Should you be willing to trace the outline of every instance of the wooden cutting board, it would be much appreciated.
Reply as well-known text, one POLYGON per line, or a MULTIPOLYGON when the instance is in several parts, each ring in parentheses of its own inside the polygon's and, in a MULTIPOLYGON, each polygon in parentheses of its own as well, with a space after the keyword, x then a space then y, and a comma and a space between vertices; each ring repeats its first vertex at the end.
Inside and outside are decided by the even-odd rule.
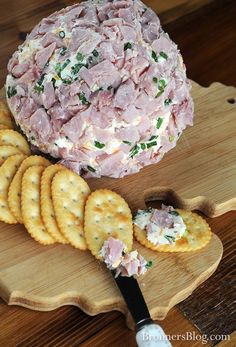
MULTIPOLYGON (((162 199, 179 207, 190 209, 198 209, 210 216, 215 216, 236 208, 236 130, 234 97, 236 93, 234 87, 226 87, 217 83, 208 88, 203 88, 193 82, 193 93, 196 109, 195 125, 185 131, 176 148, 166 155, 161 163, 145 168, 138 174, 121 179, 93 179, 87 180, 92 189, 101 188, 110 188, 122 194, 133 210, 145 207, 145 201, 162 199)), ((109 272, 87 252, 83 252, 66 245, 41 246, 29 237, 22 225, 11 226, 1 223, 0 228, 0 295, 9 305, 20 305, 32 309, 45 311, 54 309, 63 305, 76 305, 90 315, 116 310, 123 312, 126 316, 128 325, 132 327, 132 321, 125 304, 109 272)), ((197 286, 208 278, 216 269, 222 256, 222 243, 214 233, 211 242, 202 250, 190 253, 168 254, 157 253, 147 249, 135 242, 134 245, 148 260, 152 260, 154 265, 149 272, 138 280, 151 313, 153 319, 164 319, 171 307, 188 297, 197 286)))

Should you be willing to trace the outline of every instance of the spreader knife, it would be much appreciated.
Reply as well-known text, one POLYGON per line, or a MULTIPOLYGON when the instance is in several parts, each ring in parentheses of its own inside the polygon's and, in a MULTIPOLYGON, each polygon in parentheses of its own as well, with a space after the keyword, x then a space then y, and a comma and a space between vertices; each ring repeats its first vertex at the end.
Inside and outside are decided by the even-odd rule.
POLYGON ((132 277, 115 276, 115 271, 111 271, 114 279, 124 299, 131 314, 136 325, 137 332, 136 336, 136 340, 139 347, 170 347, 172 346, 164 332, 162 328, 158 325, 153 322, 138 283, 136 279, 132 277))

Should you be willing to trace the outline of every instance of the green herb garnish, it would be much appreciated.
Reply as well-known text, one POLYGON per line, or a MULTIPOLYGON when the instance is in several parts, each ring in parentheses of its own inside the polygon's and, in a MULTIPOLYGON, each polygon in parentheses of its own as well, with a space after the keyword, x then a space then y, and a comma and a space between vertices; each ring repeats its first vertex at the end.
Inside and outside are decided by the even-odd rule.
POLYGON ((122 142, 131 146, 133 144, 131 142, 123 140, 125 141, 122 142))
POLYGON ((168 59, 168 56, 165 52, 161 51, 160 54, 160 56, 166 60, 168 59))
POLYGON ((157 119, 156 128, 159 129, 160 129, 161 126, 163 122, 163 118, 158 117, 160 118, 157 119))
POLYGON ((175 210, 173 211, 169 211, 168 213, 175 216, 179 216, 179 213, 175 210))
POLYGON ((84 65, 79 63, 75 64, 73 67, 72 65, 71 71, 73 75, 79 74, 78 73, 83 66, 84 68, 84 65))
POLYGON ((169 98, 165 100, 164 103, 165 106, 169 106, 172 102, 173 101, 169 98))
POLYGON ((92 53, 94 57, 98 57, 99 55, 98 51, 95 49, 92 51, 92 53))
POLYGON ((62 47, 60 50, 59 54, 62 56, 64 56, 66 52, 67 48, 66 47, 62 47))
POLYGON ((69 85, 72 83, 72 79, 70 78, 66 79, 61 79, 64 84, 69 85))
POLYGON ((147 143, 147 148, 150 148, 157 145, 157 142, 156 141, 152 141, 154 142, 147 143))
POLYGON ((71 59, 66 59, 66 60, 63 64, 59 63, 58 62, 55 66, 55 69, 57 73, 58 76, 61 77, 61 73, 67 66, 71 61, 69 60, 71 59))
POLYGON ((126 42, 128 43, 124 44, 124 51, 129 50, 127 49, 132 49, 132 44, 130 42, 126 42))
POLYGON ((154 61, 157 62, 158 62, 158 58, 156 52, 154 51, 152 51, 152 55, 151 55, 154 61))
POLYGON ((94 141, 95 148, 96 147, 100 149, 104 148, 105 146, 106 145, 97 141, 94 141))
POLYGON ((86 97, 85 97, 84 93, 79 93, 79 98, 83 105, 89 105, 90 104, 86 97))
POLYGON ((159 92, 157 93, 156 98, 163 94, 164 90, 167 85, 165 80, 164 79, 160 79, 158 83, 158 88, 159 92))
POLYGON ((7 97, 10 98, 16 95, 17 93, 16 87, 12 86, 14 87, 10 87, 10 85, 7 90, 7 97))
POLYGON ((175 138, 174 135, 170 135, 169 138, 169 142, 173 142, 175 138))
POLYGON ((145 267, 148 268, 150 268, 153 264, 153 262, 152 261, 148 261, 145 267))
POLYGON ((60 38, 63 38, 61 39, 65 38, 65 32, 64 31, 60 31, 59 34, 60 38))
POLYGON ((146 148, 146 144, 145 143, 141 143, 141 145, 140 145, 142 150, 145 150, 146 148))
POLYGON ((43 82, 44 80, 45 74, 42 74, 40 79, 39 79, 34 87, 34 90, 39 93, 43 92, 44 90, 43 82))
POLYGON ((157 77, 153 77, 153 82, 157 84, 158 82, 158 78, 157 77))
POLYGON ((89 166, 87 166, 87 169, 92 172, 96 172, 96 171, 93 167, 89 166))
POLYGON ((138 145, 137 144, 131 149, 130 153, 130 157, 132 158, 136 155, 138 154, 139 150, 140 149, 138 145))
POLYGON ((151 141, 158 138, 158 135, 154 135, 148 140, 151 141))
POLYGON ((44 90, 44 86, 42 85, 37 85, 37 83, 34 87, 34 90, 39 93, 43 92, 44 90))
POLYGON ((82 61, 84 60, 84 56, 80 53, 78 52, 76 55, 76 59, 81 62, 82 61))
POLYGON ((164 235, 164 236, 168 241, 170 244, 175 242, 175 237, 168 235, 164 235))
POLYGON ((186 229, 184 233, 183 233, 181 237, 182 237, 186 238, 188 235, 188 230, 186 229))

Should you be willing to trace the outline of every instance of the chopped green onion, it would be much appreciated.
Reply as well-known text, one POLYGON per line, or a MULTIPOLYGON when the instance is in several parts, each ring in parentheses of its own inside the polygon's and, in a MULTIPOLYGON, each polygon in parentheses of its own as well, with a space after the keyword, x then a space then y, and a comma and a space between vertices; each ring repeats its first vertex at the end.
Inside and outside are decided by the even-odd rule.
POLYGON ((43 82, 44 80, 45 74, 42 74, 40 79, 39 79, 34 87, 34 90, 39 93, 43 92, 44 90, 43 82))
POLYGON ((153 264, 153 262, 152 261, 148 261, 145 267, 148 268, 150 268, 153 264))
POLYGON ((64 56, 66 52, 67 48, 66 47, 62 47, 60 50, 59 54, 62 56, 64 56))
POLYGON ((174 135, 170 135, 169 138, 169 142, 173 142, 175 138, 174 135))
POLYGON ((152 51, 152 55, 151 55, 154 61, 157 62, 158 62, 158 58, 156 52, 154 51, 152 51))
POLYGON ((67 66, 71 61, 69 60, 71 59, 66 59, 66 60, 61 66, 61 63, 57 63, 55 66, 55 69, 59 77, 61 77, 61 73, 67 66))
POLYGON ((136 155, 138 154, 139 150, 140 149, 138 145, 136 145, 131 149, 130 153, 130 157, 132 158, 136 155))
POLYGON ((179 216, 179 215, 178 211, 174 210, 174 211, 167 212, 170 214, 175 216, 179 216))
POLYGON ((124 51, 129 50, 127 49, 132 49, 132 44, 129 42, 127 42, 124 46, 124 51))
POLYGON ((94 57, 98 57, 99 55, 98 51, 95 49, 92 51, 92 53, 94 57))
POLYGON ((165 52, 161 51, 160 54, 160 56, 166 60, 168 59, 168 56, 165 52))
POLYGON ((154 141, 150 143, 147 143, 147 148, 150 148, 157 145, 157 143, 158 142, 154 141))
POLYGON ((165 100, 164 103, 165 106, 169 106, 172 102, 173 101, 169 98, 165 100))
POLYGON ((79 74, 78 73, 83 66, 84 68, 84 65, 80 63, 75 64, 73 67, 72 65, 71 71, 73 75, 79 74))
POLYGON ((161 126, 163 122, 163 118, 161 118, 159 117, 156 124, 156 128, 159 129, 160 129, 161 126))
POLYGON ((10 98, 16 95, 17 93, 16 87, 12 86, 14 87, 10 87, 10 85, 7 90, 7 97, 10 98))
POLYGON ((105 146, 106 145, 97 141, 94 141, 95 148, 96 147, 100 149, 104 148, 105 146))
POLYGON ((34 87, 34 90, 39 93, 43 92, 44 90, 44 86, 42 85, 37 85, 37 83, 34 87))
POLYGON ((68 79, 61 79, 64 84, 69 85, 72 83, 72 79, 70 78, 68 79))
POLYGON ((167 85, 165 80, 164 79, 160 79, 162 80, 159 80, 158 85, 159 92, 157 93, 156 98, 163 94, 164 90, 167 85))
POLYGON ((64 31, 60 31, 59 34, 60 38, 63 38, 61 39, 65 38, 65 32, 64 31))
POLYGON ((170 244, 174 242, 175 242, 175 237, 168 235, 164 235, 164 236, 168 241, 170 244))
POLYGON ((131 146, 133 144, 131 142, 123 140, 125 141, 122 142, 131 146))
POLYGON ((92 172, 96 172, 96 170, 92 167, 88 165, 87 168, 88 170, 92 172))
POLYGON ((83 61, 84 60, 84 56, 80 53, 78 52, 76 55, 76 59, 79 61, 83 61))
POLYGON ((188 235, 188 230, 186 229, 184 233, 183 233, 181 237, 182 237, 186 238, 188 235))
POLYGON ((148 140, 151 141, 158 138, 158 135, 154 135, 148 140))
POLYGON ((158 78, 157 77, 153 77, 153 82, 157 84, 158 82, 158 78))
POLYGON ((141 143, 141 145, 140 145, 142 150, 145 150, 146 148, 146 144, 145 143, 141 143))
POLYGON ((165 88, 166 86, 167 85, 165 80, 164 79, 160 79, 158 84, 158 88, 161 90, 165 88))
POLYGON ((90 104, 88 100, 86 98, 84 94, 85 93, 79 93, 79 98, 83 105, 89 105, 90 104))

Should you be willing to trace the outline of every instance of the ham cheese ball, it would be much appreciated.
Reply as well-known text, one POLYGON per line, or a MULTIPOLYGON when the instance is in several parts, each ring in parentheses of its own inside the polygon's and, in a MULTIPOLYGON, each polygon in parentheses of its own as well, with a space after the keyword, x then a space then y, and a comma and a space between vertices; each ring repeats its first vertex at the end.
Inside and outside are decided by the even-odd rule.
POLYGON ((178 139, 187 125, 192 125, 193 115, 193 104, 190 94, 190 88, 182 58, 176 45, 162 29, 157 15, 139 0, 96 0, 90 0, 61 10, 42 20, 33 30, 9 61, 6 88, 8 103, 16 121, 31 143, 42 151, 60 159, 62 163, 79 173, 97 177, 103 176, 120 177, 137 172, 144 166, 158 162, 166 152, 175 146, 178 139))

